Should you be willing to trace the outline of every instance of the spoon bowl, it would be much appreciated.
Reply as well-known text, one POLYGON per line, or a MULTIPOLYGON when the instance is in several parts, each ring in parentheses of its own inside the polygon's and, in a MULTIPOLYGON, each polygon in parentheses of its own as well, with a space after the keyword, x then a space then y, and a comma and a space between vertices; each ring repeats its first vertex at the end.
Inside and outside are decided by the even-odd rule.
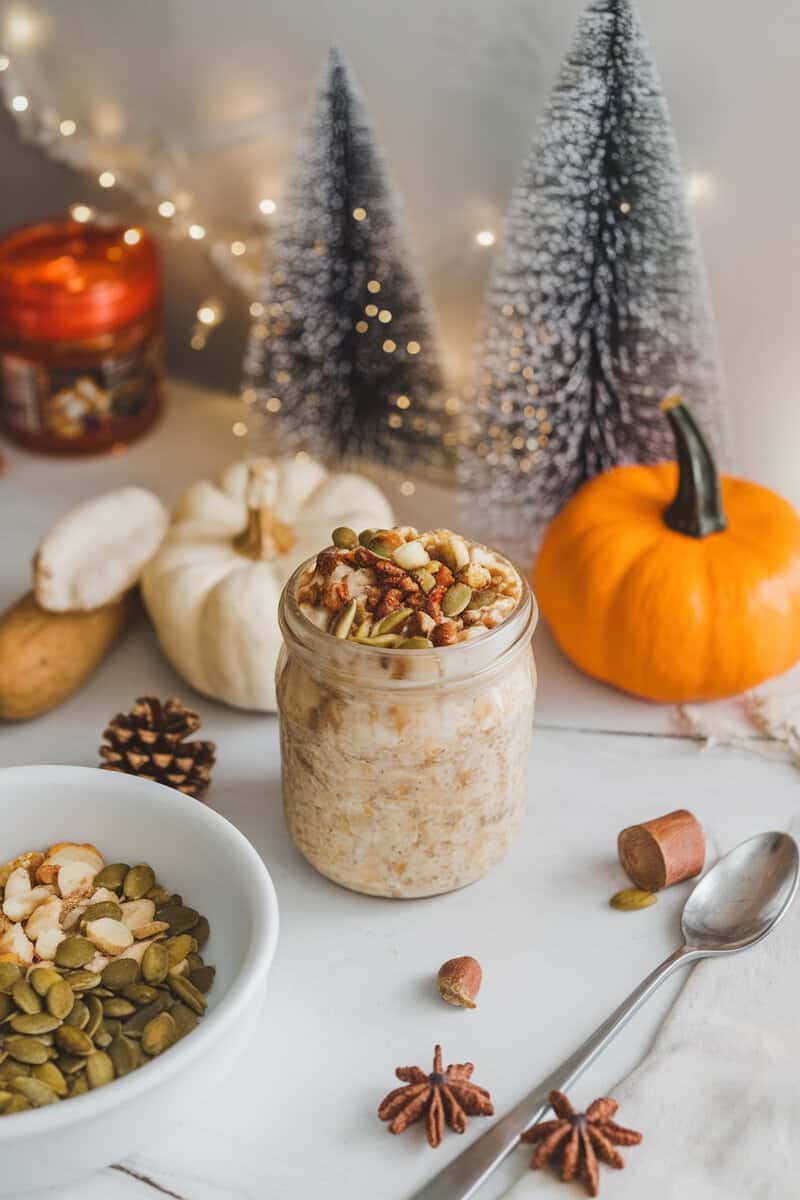
POLYGON ((796 892, 800 870, 797 844, 791 837, 778 831, 755 836, 740 844, 721 859, 695 887, 684 908, 681 922, 686 948, 703 956, 734 953, 747 948, 762 939, 784 915, 796 892))

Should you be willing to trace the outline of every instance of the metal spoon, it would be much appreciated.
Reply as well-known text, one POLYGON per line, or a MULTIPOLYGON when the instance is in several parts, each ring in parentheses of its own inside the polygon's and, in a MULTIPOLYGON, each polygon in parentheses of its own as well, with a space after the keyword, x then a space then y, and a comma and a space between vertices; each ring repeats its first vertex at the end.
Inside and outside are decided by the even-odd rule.
POLYGON ((509 1113, 416 1194, 413 1200, 468 1200, 515 1147, 523 1131, 541 1119, 548 1107, 548 1094, 553 1089, 565 1091, 579 1077, 665 979, 676 969, 703 958, 738 952, 756 944, 772 930, 790 906, 798 886, 798 848, 794 839, 784 833, 760 834, 740 844, 717 863, 695 887, 684 908, 681 923, 684 943, 649 975, 571 1057, 566 1060, 509 1113))

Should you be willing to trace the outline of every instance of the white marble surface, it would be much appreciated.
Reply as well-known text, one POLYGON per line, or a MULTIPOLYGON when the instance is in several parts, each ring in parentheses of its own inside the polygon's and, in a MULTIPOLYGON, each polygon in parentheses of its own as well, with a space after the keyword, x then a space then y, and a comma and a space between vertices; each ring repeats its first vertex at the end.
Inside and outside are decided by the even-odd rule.
MULTIPOLYGON (((296 855, 286 835, 280 805, 276 719, 235 712, 193 695, 164 662, 145 623, 129 633, 86 687, 64 706, 36 722, 0 727, 0 761, 4 765, 50 762, 93 764, 105 718, 143 692, 175 693, 196 703, 220 752, 210 803, 244 830, 264 857, 275 879, 282 911, 281 941, 270 981, 262 1033, 227 1084, 212 1094, 189 1096, 170 1129, 133 1159, 73 1187, 37 1194, 50 1200, 146 1200, 159 1194, 197 1200, 404 1200, 483 1129, 475 1120, 463 1139, 451 1135, 436 1155, 427 1148, 419 1128, 392 1139, 374 1116, 398 1063, 425 1063, 439 1039, 449 1061, 475 1060, 477 1081, 491 1088, 498 1113, 505 1110, 576 1044, 673 945, 685 887, 675 888, 644 914, 624 915, 607 909, 607 896, 624 882, 615 858, 615 832, 624 825, 684 804, 693 807, 719 849, 763 828, 787 826, 800 795, 796 770, 737 750, 706 750, 674 733, 670 711, 629 700, 583 678, 563 661, 543 630, 536 637, 542 684, 531 761, 530 808, 522 836, 508 859, 485 880, 464 891, 433 900, 399 903, 357 897, 321 879, 296 855), (474 953, 484 965, 485 984, 475 1013, 445 1008, 435 994, 434 974, 441 961, 458 953, 474 953)), ((8 451, 8 472, 0 481, 0 605, 11 601, 26 585, 31 548, 52 517, 70 502, 117 482, 144 481, 170 499, 194 475, 223 465, 240 447, 228 430, 236 416, 235 401, 178 390, 163 429, 121 458, 62 463, 8 451)), ((579 1089, 579 1100, 610 1088, 645 1052, 678 984, 661 993, 592 1069, 579 1089)), ((526 1168, 521 1151, 480 1195, 495 1200, 526 1168)))

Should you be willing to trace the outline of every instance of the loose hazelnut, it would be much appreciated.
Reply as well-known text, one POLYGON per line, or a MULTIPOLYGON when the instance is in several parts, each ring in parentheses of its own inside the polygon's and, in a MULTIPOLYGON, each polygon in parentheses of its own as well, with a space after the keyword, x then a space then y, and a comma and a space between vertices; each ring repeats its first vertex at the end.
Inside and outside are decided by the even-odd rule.
POLYGON ((445 1001, 456 1006, 471 1008, 476 1008, 475 999, 480 989, 482 978, 482 969, 476 959, 470 956, 462 956, 447 961, 439 969, 437 982, 440 996, 445 1001))

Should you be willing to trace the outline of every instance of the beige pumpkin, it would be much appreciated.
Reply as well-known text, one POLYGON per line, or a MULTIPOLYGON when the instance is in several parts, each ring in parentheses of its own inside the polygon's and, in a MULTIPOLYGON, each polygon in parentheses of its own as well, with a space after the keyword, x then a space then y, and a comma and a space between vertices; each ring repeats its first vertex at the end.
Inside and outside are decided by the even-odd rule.
POLYGON ((191 486, 177 505, 171 526, 159 550, 146 566, 141 583, 144 599, 166 656, 186 681, 199 691, 239 708, 276 711, 274 674, 281 641, 277 615, 280 592, 295 567, 330 543, 331 530, 344 524, 355 529, 392 526, 394 517, 387 499, 372 482, 354 473, 330 474, 318 463, 310 459, 259 460, 229 466, 217 483, 202 481, 191 486))

